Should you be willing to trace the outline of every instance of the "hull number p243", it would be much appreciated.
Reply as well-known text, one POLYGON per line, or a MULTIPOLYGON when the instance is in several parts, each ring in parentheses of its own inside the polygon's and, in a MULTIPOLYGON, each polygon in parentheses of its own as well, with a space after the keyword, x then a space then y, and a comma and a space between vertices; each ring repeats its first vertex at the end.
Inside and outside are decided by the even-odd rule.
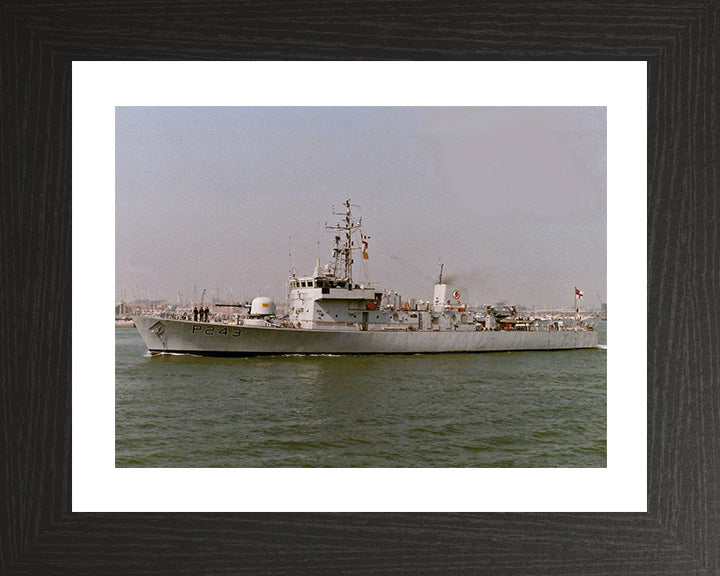
POLYGON ((192 328, 192 334, 203 333, 207 335, 221 335, 233 337, 239 337, 241 333, 241 329, 239 327, 217 326, 212 326, 194 324, 192 328))

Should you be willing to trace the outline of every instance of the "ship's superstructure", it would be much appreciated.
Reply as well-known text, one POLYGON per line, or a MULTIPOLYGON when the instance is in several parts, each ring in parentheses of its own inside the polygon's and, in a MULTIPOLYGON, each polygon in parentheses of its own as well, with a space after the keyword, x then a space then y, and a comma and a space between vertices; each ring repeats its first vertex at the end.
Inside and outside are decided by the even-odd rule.
POLYGON ((476 330, 476 320, 462 303, 460 290, 442 283, 442 273, 435 287, 432 303, 418 305, 415 300, 403 302, 397 293, 385 293, 369 284, 354 282, 352 277, 353 253, 360 252, 367 257, 367 244, 364 240, 359 246, 353 240, 353 232, 360 230, 361 222, 352 220, 351 207, 349 200, 344 203, 345 212, 337 215, 343 216, 342 222, 328 228, 338 231, 330 262, 321 270, 319 260, 311 277, 297 277, 293 274, 290 279, 288 319, 295 327, 306 329, 358 330, 362 331, 399 329, 404 330, 476 330))
POLYGON ((597 332, 590 326, 580 326, 576 320, 571 327, 556 323, 543 323, 519 316, 513 307, 487 307, 482 310, 472 310, 467 304, 466 289, 443 283, 442 268, 431 300, 402 299, 397 293, 383 291, 373 285, 354 281, 352 273, 355 253, 367 258, 367 242, 361 233, 359 243, 354 238, 361 230, 361 220, 352 217, 352 206, 349 200, 344 203, 341 222, 327 228, 336 231, 330 262, 321 269, 319 260, 311 276, 290 275, 287 314, 279 318, 275 312, 275 303, 267 297, 255 298, 249 306, 249 315, 233 324, 146 316, 132 317, 151 353, 169 352, 217 355, 284 354, 312 353, 321 354, 457 352, 568 349, 597 347, 597 332))

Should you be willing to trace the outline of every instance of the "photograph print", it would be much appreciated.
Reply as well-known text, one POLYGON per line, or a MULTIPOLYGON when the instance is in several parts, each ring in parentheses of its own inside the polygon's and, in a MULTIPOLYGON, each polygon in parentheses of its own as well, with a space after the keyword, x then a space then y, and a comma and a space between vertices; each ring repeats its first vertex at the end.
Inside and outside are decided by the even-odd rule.
POLYGON ((249 468, 603 468, 607 466, 607 117, 605 107, 116 107, 115 466, 119 468, 208 467, 249 468))

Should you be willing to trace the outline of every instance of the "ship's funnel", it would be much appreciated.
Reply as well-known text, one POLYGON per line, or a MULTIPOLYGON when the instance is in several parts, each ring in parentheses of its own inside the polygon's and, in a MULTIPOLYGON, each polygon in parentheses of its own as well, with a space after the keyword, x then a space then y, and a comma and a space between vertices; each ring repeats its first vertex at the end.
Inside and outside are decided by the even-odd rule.
POLYGON ((433 305, 441 306, 446 305, 455 306, 459 306, 467 302, 467 289, 460 287, 450 286, 443 283, 437 283, 435 287, 433 299, 433 305))

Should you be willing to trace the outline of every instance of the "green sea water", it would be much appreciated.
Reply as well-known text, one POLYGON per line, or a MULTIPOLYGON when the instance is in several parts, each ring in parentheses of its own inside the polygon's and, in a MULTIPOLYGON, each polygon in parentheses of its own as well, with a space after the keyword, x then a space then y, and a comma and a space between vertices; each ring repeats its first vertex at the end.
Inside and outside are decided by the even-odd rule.
POLYGON ((599 322, 601 348, 591 350, 460 354, 358 356, 298 356, 217 358, 176 355, 150 356, 135 328, 116 328, 116 467, 606 467, 607 358, 605 322, 599 322))

